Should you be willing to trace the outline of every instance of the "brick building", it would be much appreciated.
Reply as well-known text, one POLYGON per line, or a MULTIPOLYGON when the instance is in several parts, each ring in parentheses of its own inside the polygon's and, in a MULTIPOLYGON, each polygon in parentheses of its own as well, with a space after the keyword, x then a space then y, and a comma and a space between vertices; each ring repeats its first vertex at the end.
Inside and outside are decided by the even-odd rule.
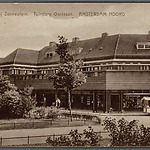
MULTIPOLYGON (((108 35, 107 33, 103 33, 101 37, 85 40, 81 40, 76 37, 71 40, 73 41, 69 43, 69 52, 73 55, 75 59, 81 59, 85 62, 81 69, 88 75, 87 82, 78 88, 73 91, 72 102, 72 107, 82 109, 93 109, 102 110, 108 112, 112 107, 114 111, 131 110, 131 111, 138 110, 142 110, 143 106, 141 99, 145 96, 150 96, 150 33, 142 35, 138 34, 126 34, 108 35)), ((11 81, 20 89, 30 85, 34 87, 34 94, 37 100, 37 105, 39 106, 43 105, 44 97, 46 98, 46 105, 49 106, 55 101, 55 97, 56 91, 48 79, 46 75, 52 74, 56 71, 58 63, 58 57, 55 52, 56 46, 56 42, 50 42, 48 46, 45 47, 38 51, 25 49, 17 49, 3 59, 0 59, 0 74, 8 75, 11 77, 11 81)), ((61 100, 62 107, 67 107, 67 102, 66 93, 61 89, 58 94, 61 100)))

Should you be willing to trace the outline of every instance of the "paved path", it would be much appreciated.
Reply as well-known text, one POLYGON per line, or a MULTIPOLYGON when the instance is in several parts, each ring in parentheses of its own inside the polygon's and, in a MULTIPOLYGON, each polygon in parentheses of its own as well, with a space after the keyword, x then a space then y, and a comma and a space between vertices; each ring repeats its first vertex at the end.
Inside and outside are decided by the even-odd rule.
MULTIPOLYGON (((2 146, 11 145, 27 144, 28 142, 28 136, 34 136, 52 135, 55 134, 55 135, 62 134, 68 134, 71 130, 78 129, 79 132, 81 132, 85 129, 89 127, 87 126, 80 126, 76 127, 55 127, 40 129, 27 129, 9 130, 4 130, 0 131, 0 137, 4 138, 17 137, 26 137, 21 139, 20 138, 12 140, 13 139, 3 139, 2 144, 4 145, 2 146)), ((143 124, 146 126, 150 127, 150 116, 148 116, 142 113, 121 113, 123 114, 115 113, 106 114, 102 113, 96 113, 85 111, 78 111, 80 110, 74 111, 74 110, 71 112, 75 112, 81 114, 91 114, 95 116, 98 116, 102 121, 107 117, 116 118, 116 120, 118 120, 122 118, 124 118, 129 121, 133 120, 134 119, 139 120, 139 124, 143 124)), ((45 143, 47 137, 32 138, 30 137, 29 142, 30 143, 34 144, 35 143, 45 143)), ((103 131, 103 127, 100 125, 94 125, 92 126, 95 132, 103 131)), ((108 134, 103 134, 101 135, 105 138, 108 137, 108 134)))
MULTIPOLYGON (((28 129, 12 130, 6 130, 0 131, 0 135, 3 139, 3 143, 2 141, 3 146, 12 145, 18 145, 27 144, 28 142, 28 136, 41 136, 54 135, 52 134, 58 135, 63 134, 67 134, 72 130, 78 129, 79 133, 83 132, 84 129, 88 129, 88 126, 80 126, 76 127, 58 127, 39 129, 28 129), (10 139, 4 139, 7 138, 11 138, 14 137, 24 137, 26 138, 10 139)), ((30 143, 34 144, 35 143, 45 143, 47 137, 43 137, 33 138, 30 137, 30 143)), ((103 130, 103 127, 100 125, 95 125, 91 127, 93 127, 95 132, 98 132, 103 130)), ((108 134, 105 134, 106 137, 108 137, 108 134)))

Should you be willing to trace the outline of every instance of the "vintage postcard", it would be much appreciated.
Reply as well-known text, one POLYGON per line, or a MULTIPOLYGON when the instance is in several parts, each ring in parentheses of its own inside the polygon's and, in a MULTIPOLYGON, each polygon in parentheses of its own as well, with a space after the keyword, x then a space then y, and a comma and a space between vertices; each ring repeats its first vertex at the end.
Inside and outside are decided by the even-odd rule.
POLYGON ((0 3, 0 147, 6 147, 10 146, 37 147, 122 147, 146 147, 150 146, 150 57, 150 3, 0 3))

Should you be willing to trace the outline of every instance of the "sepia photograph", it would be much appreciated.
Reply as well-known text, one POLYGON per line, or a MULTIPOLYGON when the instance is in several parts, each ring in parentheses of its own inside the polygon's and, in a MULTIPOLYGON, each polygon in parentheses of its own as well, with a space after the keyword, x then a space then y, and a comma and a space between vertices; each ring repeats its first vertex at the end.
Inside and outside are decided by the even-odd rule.
POLYGON ((79 3, 0 3, 0 147, 99 147, 150 147, 150 47, 150 3, 79 3))

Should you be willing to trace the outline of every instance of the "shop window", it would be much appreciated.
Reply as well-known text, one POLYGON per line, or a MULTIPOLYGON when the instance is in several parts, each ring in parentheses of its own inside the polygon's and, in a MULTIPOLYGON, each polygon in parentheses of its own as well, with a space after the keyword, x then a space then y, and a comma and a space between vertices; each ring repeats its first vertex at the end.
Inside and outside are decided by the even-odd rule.
POLYGON ((81 96, 81 104, 85 103, 84 102, 84 96, 81 96))
POLYGON ((30 79, 29 78, 29 76, 26 76, 26 80, 30 79))
POLYGON ((24 81, 26 79, 24 75, 23 78, 24 81))
POLYGON ((125 98, 124 96, 123 103, 123 108, 130 109, 131 110, 135 108, 142 108, 143 107, 142 103, 141 98, 137 96, 137 97, 130 96, 126 96, 125 98))
POLYGON ((41 76, 40 74, 39 79, 42 79, 42 75, 41 76))
POLYGON ((91 103, 91 97, 89 96, 87 96, 87 105, 89 106, 91 103))

